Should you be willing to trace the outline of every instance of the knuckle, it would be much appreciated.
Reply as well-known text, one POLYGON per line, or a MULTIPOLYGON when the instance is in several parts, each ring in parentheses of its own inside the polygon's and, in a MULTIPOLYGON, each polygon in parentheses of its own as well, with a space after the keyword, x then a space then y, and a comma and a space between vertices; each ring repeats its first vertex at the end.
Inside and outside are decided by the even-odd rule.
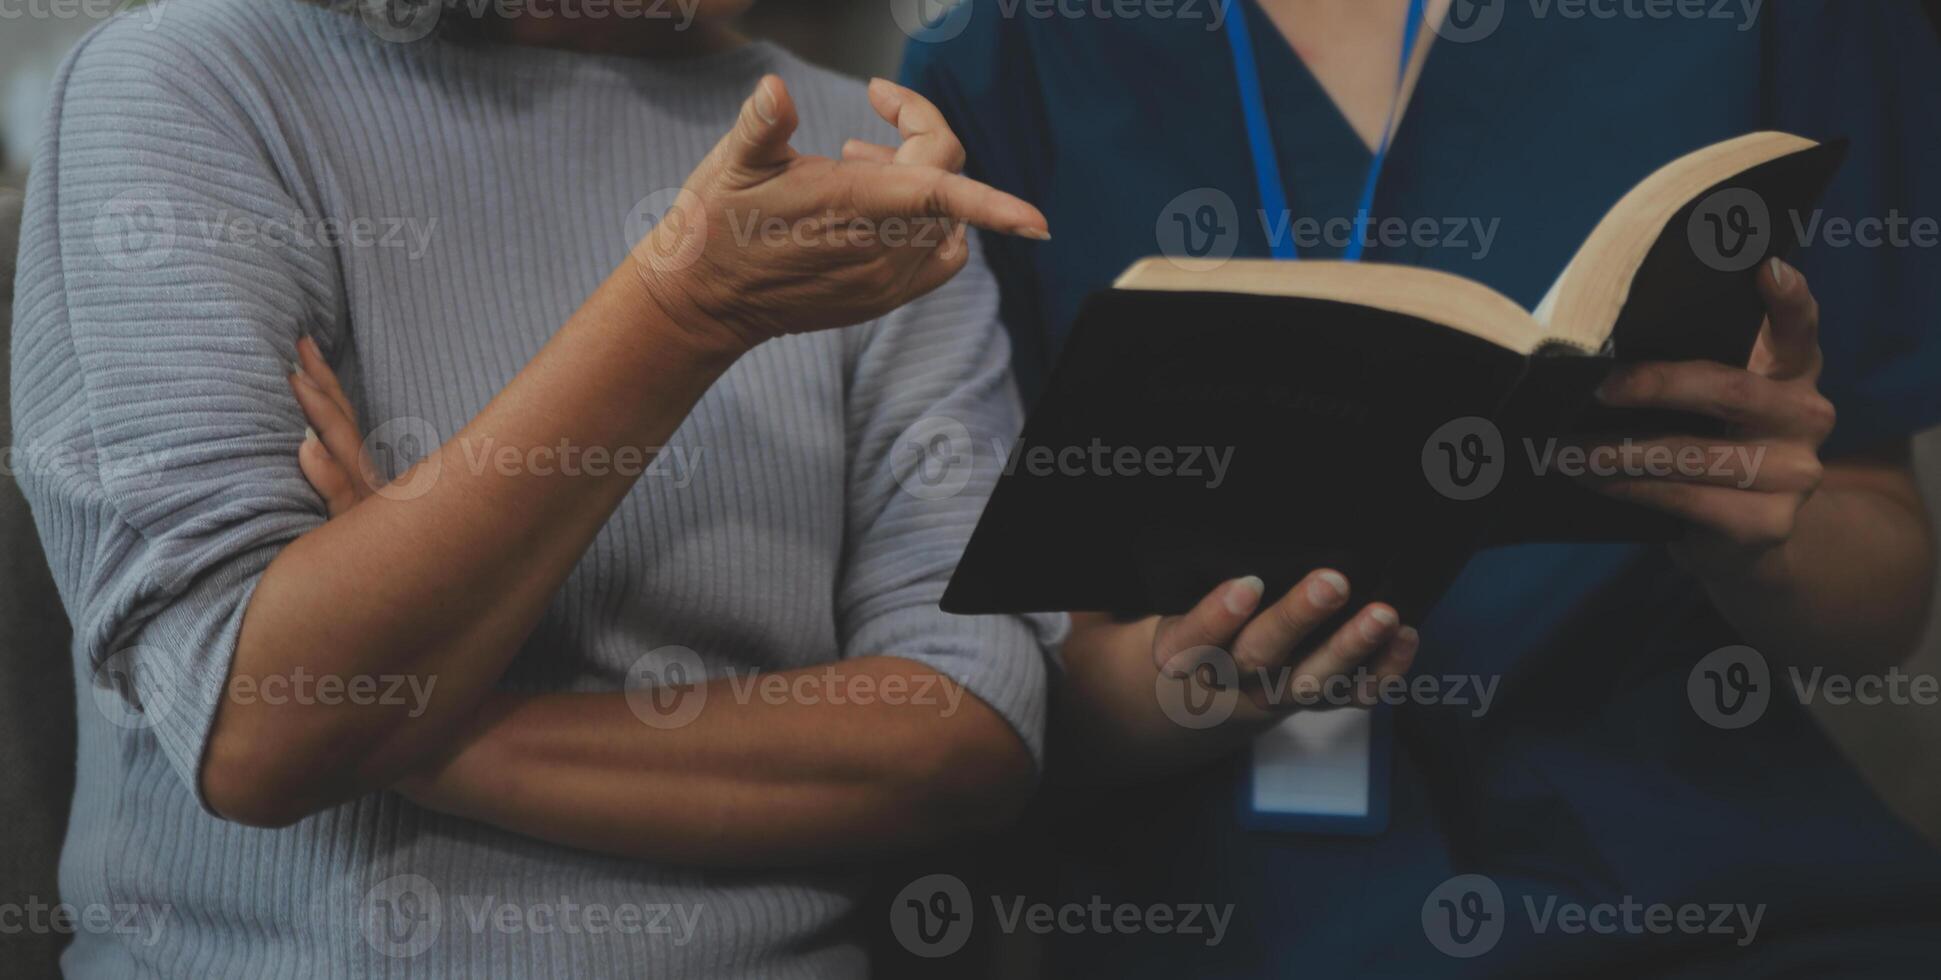
POLYGON ((1822 439, 1833 431, 1837 423, 1838 412, 1834 402, 1815 391, 1806 401, 1805 408, 1809 431, 1822 439))
POLYGON ((1809 493, 1817 490, 1824 483, 1825 473, 1825 468, 1824 464, 1817 455, 1810 455, 1800 470, 1800 485, 1802 490, 1809 493))
POLYGON ((1791 536, 1794 528, 1796 513, 1795 498, 1788 496, 1778 496, 1756 508, 1751 515, 1744 530, 1744 543, 1758 545, 1770 545, 1783 542, 1791 536))
POLYGON ((1713 402, 1722 418, 1730 422, 1742 422, 1752 415, 1758 394, 1758 378, 1749 372, 1728 370, 1714 378, 1711 386, 1713 402))
POLYGON ((1297 640, 1306 635, 1312 627, 1314 619, 1304 589, 1297 589, 1296 593, 1275 604, 1274 609, 1277 624, 1289 634, 1291 638, 1297 640))
POLYGON ((1660 396, 1670 385, 1669 369, 1663 364, 1640 364, 1618 376, 1616 387, 1626 397, 1638 400, 1651 400, 1660 396))

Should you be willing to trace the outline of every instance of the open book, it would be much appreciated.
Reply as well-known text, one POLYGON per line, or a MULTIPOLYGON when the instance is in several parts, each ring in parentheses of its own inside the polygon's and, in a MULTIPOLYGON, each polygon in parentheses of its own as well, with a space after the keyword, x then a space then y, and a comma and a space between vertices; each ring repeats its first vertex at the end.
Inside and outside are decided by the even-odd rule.
POLYGON ((1259 574, 1273 596, 1322 564, 1348 573, 1360 603, 1379 598, 1421 617, 1477 548, 1516 541, 1641 540, 1673 534, 1675 522, 1583 490, 1566 449, 1594 435, 1706 434, 1706 419, 1594 408, 1591 394, 1615 362, 1700 359, 1746 365, 1765 313, 1755 279, 1761 263, 1794 247, 1791 214, 1812 207, 1844 157, 1844 147, 1779 133, 1757 133, 1698 150, 1658 170, 1623 197, 1597 225, 1534 313, 1480 283, 1437 271, 1386 264, 1146 258, 1088 299, 946 593, 942 606, 955 613, 1098 609, 1128 614, 1182 611, 1228 577, 1259 574))

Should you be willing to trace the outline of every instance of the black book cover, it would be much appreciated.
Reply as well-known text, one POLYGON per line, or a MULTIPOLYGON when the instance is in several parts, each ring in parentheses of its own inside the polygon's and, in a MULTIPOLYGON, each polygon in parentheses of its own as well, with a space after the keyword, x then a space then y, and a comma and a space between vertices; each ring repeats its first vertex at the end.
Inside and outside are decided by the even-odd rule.
POLYGON ((1336 567, 1354 582, 1357 602, 1390 601, 1406 619, 1419 622, 1475 551, 1494 542, 1662 539, 1678 527, 1658 514, 1591 494, 1564 477, 1533 473, 1528 447, 1616 432, 1638 437, 1673 431, 1704 433, 1700 420, 1593 409, 1591 393, 1616 361, 1710 359, 1745 365, 1765 312, 1755 281, 1760 261, 1794 246, 1788 212, 1815 202, 1845 151, 1831 143, 1756 167, 1696 199, 1668 224, 1646 256, 1604 354, 1543 350, 1529 357, 1445 325, 1369 306, 1299 297, 1112 289, 1090 296, 943 598, 944 610, 961 614, 1094 610, 1130 615, 1182 612, 1227 578, 1258 574, 1276 596, 1316 567, 1336 567), (1734 187, 1774 204, 1728 262, 1692 229, 1746 232, 1742 214, 1722 226, 1699 211, 1739 200, 1734 187))

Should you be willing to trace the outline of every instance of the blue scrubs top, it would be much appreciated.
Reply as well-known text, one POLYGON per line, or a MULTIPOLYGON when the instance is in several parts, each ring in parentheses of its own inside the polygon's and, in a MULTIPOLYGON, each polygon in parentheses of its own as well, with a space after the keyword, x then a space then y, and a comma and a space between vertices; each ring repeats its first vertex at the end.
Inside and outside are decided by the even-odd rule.
MULTIPOLYGON (((1052 976, 1186 977, 1663 974, 1931 975, 1941 960, 1941 859, 1881 806, 1781 683, 1757 723, 1727 731, 1699 718, 1686 686, 1697 660, 1738 640, 1661 547, 1548 545, 1499 549, 1479 555, 1426 624, 1415 672, 1501 678, 1493 706, 1398 709, 1391 829, 1373 840, 1251 832, 1235 825, 1235 784, 1244 762, 1066 805, 1051 829, 1057 902, 1233 905, 1233 920, 1220 942, 1150 931, 1053 933, 1052 976), (1703 906, 1704 927, 1661 934, 1635 906, 1703 906)), ((1365 257, 1458 272, 1534 307, 1599 218, 1628 189, 1663 163, 1713 142, 1765 128, 1853 140, 1853 152, 1818 214, 1799 216, 1815 239, 1796 256, 1823 306, 1824 389, 1841 413, 1827 456, 1893 444, 1941 420, 1941 248, 1919 232, 1941 216, 1941 49, 1915 0, 1573 5, 1458 1, 1470 27, 1437 38, 1397 136, 1373 213, 1392 230, 1365 257), (1900 243, 1854 244, 1837 231, 1862 218, 1907 219, 1900 243)), ((1115 4, 1067 4, 1071 17, 1006 0, 971 0, 909 45, 903 80, 939 103, 969 150, 969 173, 1041 205, 1056 236, 1049 244, 986 238, 1027 399, 1042 382, 1084 298, 1142 255, 1207 245, 1215 228, 1238 256, 1269 255, 1219 7, 1213 0, 1179 0, 1166 16, 1112 16, 1115 4), (1194 224, 1205 204, 1226 221, 1194 224)), ((1252 3, 1230 5, 1251 20, 1266 103, 1305 257, 1338 257, 1346 242, 1327 230, 1350 218, 1371 156, 1295 53, 1252 3)))

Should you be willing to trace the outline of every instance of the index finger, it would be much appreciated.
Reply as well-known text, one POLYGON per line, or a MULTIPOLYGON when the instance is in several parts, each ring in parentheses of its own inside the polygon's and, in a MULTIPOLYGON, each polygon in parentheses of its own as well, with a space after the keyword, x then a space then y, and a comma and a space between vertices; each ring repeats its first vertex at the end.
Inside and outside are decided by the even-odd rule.
POLYGON ((1247 576, 1226 582, 1212 591, 1187 613, 1162 620, 1154 639, 1154 665, 1163 675, 1176 678, 1188 676, 1205 656, 1218 650, 1222 656, 1232 638, 1258 606, 1265 586, 1258 577, 1247 576))
POLYGON ((849 203, 863 217, 873 219, 928 217, 959 220, 985 230, 1039 240, 1050 240, 1047 219, 1037 208, 1022 199, 975 180, 934 167, 906 164, 877 164, 860 161, 846 161, 838 166, 847 179, 839 184, 849 203))
POLYGON ((894 162, 934 166, 954 173, 961 170, 965 162, 965 151, 940 110, 928 99, 915 91, 882 78, 870 81, 868 93, 872 105, 885 121, 896 127, 903 143, 894 154, 894 162))
POLYGON ((1816 377, 1821 365, 1821 353, 1818 341, 1820 313, 1819 306, 1802 274, 1776 256, 1760 274, 1759 284, 1768 308, 1768 320, 1760 343, 1771 360, 1764 373, 1781 380, 1799 377, 1816 377))
POLYGON ((1350 593, 1349 580, 1331 568, 1313 571, 1270 608, 1254 618, 1242 631, 1235 645, 1234 656, 1242 671, 1274 669, 1284 664, 1307 639, 1312 632, 1346 603, 1350 593))

